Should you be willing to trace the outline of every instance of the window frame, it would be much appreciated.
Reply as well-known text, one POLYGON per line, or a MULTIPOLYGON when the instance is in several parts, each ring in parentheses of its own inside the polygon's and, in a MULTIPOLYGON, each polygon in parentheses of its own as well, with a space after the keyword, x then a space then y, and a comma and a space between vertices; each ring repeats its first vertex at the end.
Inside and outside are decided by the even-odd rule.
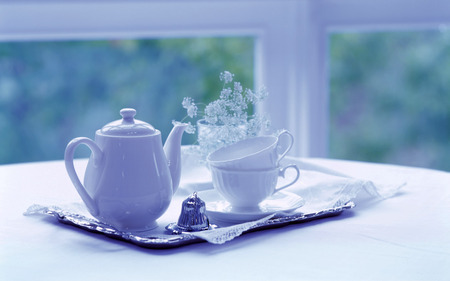
POLYGON ((311 120, 316 117, 318 122, 313 122, 316 130, 311 130, 310 140, 312 144, 309 148, 309 156, 322 157, 327 157, 329 152, 329 105, 328 40, 330 33, 341 32, 368 32, 379 31, 442 28, 448 29, 450 24, 450 2, 443 0, 418 0, 414 1, 404 0, 379 0, 375 1, 341 0, 311 0, 312 4, 310 12, 314 21, 310 22, 313 36, 310 41, 311 47, 319 50, 315 56, 312 50, 309 55, 310 65, 315 72, 309 77, 312 81, 309 90, 316 93, 315 102, 309 104, 319 116, 310 116, 311 120))
POLYGON ((409 0, 226 0, 136 0, 130 1, 106 0, 89 1, 85 0, 0 0, 0 41, 94 39, 163 38, 209 36, 254 36, 257 42, 255 48, 255 86, 264 84, 270 92, 268 100, 258 107, 256 111, 269 113, 272 120, 273 128, 290 130, 297 141, 292 150, 292 155, 307 157, 328 157, 329 128, 328 57, 328 33, 352 30, 367 31, 406 28, 417 28, 438 27, 450 24, 450 0, 417 0, 413 3, 409 0))

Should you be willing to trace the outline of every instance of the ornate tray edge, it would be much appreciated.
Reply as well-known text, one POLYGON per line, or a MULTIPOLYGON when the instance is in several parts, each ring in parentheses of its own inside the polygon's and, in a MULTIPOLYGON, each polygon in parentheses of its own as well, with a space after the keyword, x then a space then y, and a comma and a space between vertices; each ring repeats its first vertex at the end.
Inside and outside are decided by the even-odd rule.
MULTIPOLYGON (((69 213, 59 209, 50 208, 44 213, 56 217, 59 222, 70 225, 95 233, 102 234, 108 237, 119 240, 129 242, 144 248, 159 249, 168 249, 196 243, 205 242, 205 240, 189 234, 171 235, 169 234, 165 235, 139 236, 135 234, 124 232, 120 232, 114 229, 109 226, 97 221, 78 214, 69 213)), ((281 227, 295 223, 302 223, 323 218, 340 215, 345 210, 353 208, 355 205, 351 200, 343 205, 332 208, 309 213, 297 213, 293 215, 281 215, 270 219, 263 223, 246 230, 242 234, 268 229, 281 227)))

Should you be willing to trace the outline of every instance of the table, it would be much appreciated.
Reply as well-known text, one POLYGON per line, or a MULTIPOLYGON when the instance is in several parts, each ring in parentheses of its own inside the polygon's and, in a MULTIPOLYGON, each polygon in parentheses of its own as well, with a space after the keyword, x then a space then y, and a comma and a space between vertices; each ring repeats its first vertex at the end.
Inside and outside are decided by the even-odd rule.
MULTIPOLYGON (((387 179, 405 180, 407 184, 397 196, 385 200, 361 201, 355 200, 356 207, 335 217, 246 234, 222 245, 200 243, 173 249, 158 250, 141 248, 135 245, 80 230, 72 226, 60 224, 53 218, 22 216, 23 212, 34 203, 79 201, 79 197, 67 176, 63 161, 40 162, 0 166, 0 280, 149 280, 415 280, 450 280, 450 173, 427 169, 339 160, 302 158, 303 163, 331 169, 354 177, 372 180, 387 179)), ((76 160, 76 168, 82 173, 86 160, 76 160)), ((185 195, 182 185, 176 195, 180 198, 185 195)))

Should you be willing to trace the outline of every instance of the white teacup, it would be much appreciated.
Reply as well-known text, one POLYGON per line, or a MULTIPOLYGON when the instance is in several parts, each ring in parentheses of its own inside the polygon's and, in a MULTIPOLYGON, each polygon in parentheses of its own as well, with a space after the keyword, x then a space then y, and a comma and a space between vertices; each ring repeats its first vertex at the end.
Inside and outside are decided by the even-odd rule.
POLYGON ((275 193, 288 187, 295 183, 301 174, 298 168, 294 163, 281 168, 279 167, 267 170, 255 170, 251 171, 239 170, 232 170, 222 169, 211 166, 212 177, 214 188, 235 208, 241 210, 252 210, 258 208, 258 204, 275 193), (285 171, 290 168, 296 170, 296 177, 289 183, 277 188, 278 177, 284 177, 285 171))
POLYGON ((262 170, 273 169, 279 166, 280 160, 288 153, 292 146, 294 139, 290 131, 284 130, 277 136, 261 136, 249 138, 219 149, 213 152, 207 157, 207 161, 211 167, 233 170, 262 170), (288 143, 286 147, 282 148, 279 147, 280 138, 287 135, 288 139, 288 143))

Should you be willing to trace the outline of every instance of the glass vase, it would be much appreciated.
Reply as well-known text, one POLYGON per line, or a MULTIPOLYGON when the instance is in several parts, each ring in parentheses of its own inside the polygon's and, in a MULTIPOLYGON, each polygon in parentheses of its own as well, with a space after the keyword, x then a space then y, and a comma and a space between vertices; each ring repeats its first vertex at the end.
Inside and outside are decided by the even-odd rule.
POLYGON ((247 128, 246 124, 236 125, 225 125, 209 124, 203 119, 197 121, 197 128, 199 149, 201 154, 204 160, 208 155, 208 154, 224 146, 232 144, 243 139, 247 138, 247 128))

